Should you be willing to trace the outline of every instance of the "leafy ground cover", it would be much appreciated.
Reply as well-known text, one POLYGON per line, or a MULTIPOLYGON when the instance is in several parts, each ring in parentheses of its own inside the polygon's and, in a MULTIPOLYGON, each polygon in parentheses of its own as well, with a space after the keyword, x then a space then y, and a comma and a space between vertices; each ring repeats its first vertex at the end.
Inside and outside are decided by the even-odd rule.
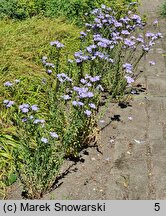
MULTIPOLYGON (((131 3, 122 13, 104 5, 100 8, 94 10, 86 15, 87 22, 85 23, 85 27, 82 31, 70 24, 63 24, 62 20, 53 21, 45 18, 39 19, 35 17, 22 22, 2 21, 3 26, 2 35, 2 43, 5 47, 2 51, 2 74, 1 97, 2 101, 1 106, 1 128, 2 132, 1 141, 1 152, 2 168, 1 176, 3 180, 2 183, 9 184, 18 178, 22 184, 28 198, 40 198, 53 184, 61 166, 66 158, 77 157, 80 150, 90 143, 95 137, 97 129, 97 115, 103 93, 107 93, 107 99, 123 100, 126 93, 126 89, 132 90, 132 87, 138 75, 137 70, 137 66, 142 57, 148 53, 151 48, 162 35, 158 32, 154 33, 148 32, 144 34, 144 30, 145 23, 140 16, 136 14, 135 7, 135 3, 131 3), (14 148, 7 149, 3 143, 9 143, 14 148), (10 40, 6 40, 6 35, 10 35, 10 40)), ((150 62, 151 66, 156 63, 150 62)))

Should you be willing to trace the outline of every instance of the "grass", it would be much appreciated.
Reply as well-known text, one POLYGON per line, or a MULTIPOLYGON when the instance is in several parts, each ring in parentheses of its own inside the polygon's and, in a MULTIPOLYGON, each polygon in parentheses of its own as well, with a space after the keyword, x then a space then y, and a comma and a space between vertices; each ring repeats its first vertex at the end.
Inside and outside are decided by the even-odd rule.
MULTIPOLYGON (((71 53, 78 49, 79 44, 75 42, 79 35, 80 29, 71 24, 65 24, 64 19, 57 19, 41 18, 33 17, 32 19, 28 19, 24 21, 0 21, 0 47, 2 47, 0 50, 0 72, 1 70, 0 79, 0 100, 1 100, 9 96, 11 100, 14 100, 4 88, 3 83, 9 80, 17 79, 21 77, 22 81, 25 80, 22 88, 26 91, 31 99, 35 98, 34 87, 41 82, 41 75, 45 77, 45 70, 41 62, 42 55, 48 55, 50 46, 49 42, 57 39, 65 43, 65 47, 64 52, 70 48, 71 53), (33 83, 30 79, 34 76, 33 83)), ((0 128, 2 131, 2 122, 0 122, 0 128)), ((0 115, 2 118, 2 112, 0 115)))
POLYGON ((65 42, 66 48, 70 46, 70 50, 76 49, 74 41, 79 34, 79 29, 75 27, 71 24, 65 24, 63 19, 59 19, 55 20, 46 18, 39 19, 36 17, 21 22, 11 21, 0 21, 0 44, 2 48, 0 51, 0 70, 2 71, 1 75, 7 80, 8 76, 13 77, 25 74, 28 75, 28 74, 32 75, 32 73, 38 75, 35 73, 41 73, 43 69, 42 65, 40 63, 42 55, 48 52, 49 42, 52 40, 58 39, 65 42))
MULTIPOLYGON (((78 49, 79 45, 76 40, 79 36, 80 29, 72 24, 66 24, 63 19, 54 19, 34 17, 23 21, 1 20, 0 23, 0 71, 1 71, 0 76, 0 136, 1 134, 0 144, 3 148, 0 149, 0 164, 2 165, 6 162, 6 158, 11 157, 11 153, 4 146, 8 145, 9 139, 6 135, 13 136, 16 132, 16 131, 9 119, 10 112, 3 112, 1 108, 3 99, 7 99, 14 100, 22 102, 26 99, 29 102, 37 103, 38 99, 45 103, 47 99, 44 94, 40 93, 40 99, 37 93, 39 89, 35 87, 41 85, 41 78, 45 76, 45 70, 41 62, 42 56, 48 54, 50 50, 49 42, 57 39, 65 43, 64 53, 68 50, 70 50, 71 54, 78 49), (10 80, 11 81, 16 79, 21 79, 21 87, 16 94, 11 95, 10 92, 3 87, 3 83, 10 80)), ((11 160, 8 160, 7 169, 4 165, 0 172, 0 178, 4 180, 5 179, 10 183, 10 179, 7 178, 12 175, 12 170, 13 168, 11 160)), ((5 185, 0 180, 0 197, 3 198, 5 185)))

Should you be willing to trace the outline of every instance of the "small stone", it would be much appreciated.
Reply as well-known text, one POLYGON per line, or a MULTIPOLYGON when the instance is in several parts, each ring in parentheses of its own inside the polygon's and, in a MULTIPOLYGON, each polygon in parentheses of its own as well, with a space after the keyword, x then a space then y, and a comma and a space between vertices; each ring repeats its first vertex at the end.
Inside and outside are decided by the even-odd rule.
POLYGON ((109 139, 111 140, 108 142, 112 143, 116 140, 112 139, 109 139))
POLYGON ((93 161, 97 160, 93 157, 93 158, 90 159, 93 161))
POLYGON ((146 141, 142 141, 134 139, 134 140, 137 144, 141 144, 145 142, 146 141))
POLYGON ((130 151, 126 151, 128 152, 126 153, 130 155, 132 153, 130 151))

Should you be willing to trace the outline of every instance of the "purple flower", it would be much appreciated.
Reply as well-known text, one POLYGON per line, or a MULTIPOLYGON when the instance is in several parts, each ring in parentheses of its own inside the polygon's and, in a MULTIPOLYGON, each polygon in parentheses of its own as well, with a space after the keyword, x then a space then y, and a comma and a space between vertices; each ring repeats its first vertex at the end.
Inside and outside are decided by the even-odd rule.
POLYGON ((142 45, 142 49, 147 52, 150 50, 149 46, 146 45, 142 45))
POLYGON ((130 35, 130 32, 127 30, 122 30, 121 34, 126 35, 130 35))
POLYGON ((34 120, 34 124, 40 123, 40 121, 41 120, 38 119, 34 120))
POLYGON ((58 133, 52 132, 50 132, 51 137, 53 138, 57 138, 60 137, 56 134, 58 133))
POLYGON ((82 37, 86 37, 87 34, 85 32, 81 31, 80 34, 82 37))
POLYGON ((133 47, 135 44, 135 42, 128 39, 125 39, 124 42, 124 44, 130 47, 133 47))
POLYGON ((99 57, 100 58, 102 59, 106 56, 104 54, 98 51, 97 52, 96 51, 94 55, 99 57))
POLYGON ((43 137, 42 136, 41 141, 46 144, 48 143, 48 139, 43 137))
POLYGON ((82 60, 80 59, 76 59, 76 63, 80 64, 81 62, 82 64, 82 60))
POLYGON ((74 86, 73 89, 75 91, 79 93, 79 94, 86 93, 88 90, 88 88, 82 88, 74 86))
POLYGON ((76 101, 72 101, 73 106, 84 106, 84 103, 83 103, 79 101, 78 102, 76 101))
POLYGON ((93 10, 92 9, 91 14, 96 15, 100 12, 100 9, 98 8, 93 10))
POLYGON ((64 100, 68 100, 72 98, 68 95, 63 95, 65 96, 61 96, 64 100))
POLYGON ((91 76, 90 81, 93 82, 99 81, 101 76, 94 76, 96 77, 92 77, 91 76))
POLYGON ((101 7, 102 9, 106 9, 107 8, 106 5, 102 4, 101 7))
POLYGON ((46 63, 45 66, 55 68, 55 65, 52 63, 46 63))
POLYGON ((66 74, 62 73, 61 74, 57 74, 57 77, 59 81, 63 83, 63 82, 68 81, 72 82, 72 78, 71 80, 66 74))
POLYGON ((136 41, 143 43, 144 43, 144 39, 141 37, 139 37, 135 39, 138 40, 136 41))
POLYGON ((82 78, 80 81, 82 84, 86 84, 88 82, 86 80, 82 78))
POLYGON ((159 32, 155 35, 159 38, 162 38, 162 36, 163 38, 162 33, 159 32))
POLYGON ((19 109, 27 108, 28 109, 29 108, 29 104, 21 104, 23 105, 19 105, 19 109))
POLYGON ((94 19, 95 23, 101 23, 101 20, 97 18, 94 19))
POLYGON ((154 61, 149 61, 149 63, 152 67, 153 66, 156 64, 154 61))
POLYGON ((84 54, 83 53, 81 50, 77 52, 75 52, 74 56, 76 57, 80 57, 84 54))
POLYGON ((52 72, 52 70, 48 69, 47 72, 49 74, 53 73, 52 72))
POLYGON ((158 25, 158 20, 156 20, 158 19, 154 20, 153 25, 158 25))
POLYGON ((117 21, 114 22, 115 27, 118 27, 116 28, 121 27, 122 27, 122 23, 121 23, 117 21))
POLYGON ((152 41, 149 42, 149 47, 153 46, 154 45, 156 44, 152 41))
POLYGON ((97 35, 93 35, 93 40, 96 41, 100 41, 102 39, 100 34, 95 34, 97 35))
POLYGON ((28 113, 29 111, 29 109, 27 108, 23 108, 21 109, 22 113, 28 113))
POLYGON ((63 44, 58 41, 53 41, 49 43, 51 44, 49 45, 53 46, 56 45, 56 48, 63 48, 64 46, 64 44, 63 44))
POLYGON ((148 32, 144 35, 149 38, 151 37, 154 37, 156 35, 154 33, 148 32))
POLYGON ((96 109, 96 108, 95 104, 91 103, 89 103, 89 105, 92 109, 96 109))
POLYGON ((129 76, 125 76, 126 79, 128 84, 130 84, 134 82, 134 79, 129 76))
POLYGON ((12 104, 13 106, 15 102, 13 101, 8 101, 7 105, 6 103, 6 108, 8 108, 12 106, 12 104))
POLYGON ((91 115, 91 111, 89 110, 84 111, 84 113, 89 117, 91 115))
POLYGON ((106 48, 107 46, 107 44, 103 42, 98 42, 98 44, 97 45, 103 48, 106 48))
POLYGON ((92 49, 98 48, 97 47, 97 46, 93 44, 91 45, 86 48, 89 53, 92 53, 92 49))
POLYGON ((37 111, 39 108, 38 109, 37 105, 32 105, 31 107, 32 111, 37 111))
POLYGON ((87 74, 85 75, 85 79, 91 79, 91 76, 87 74))
POLYGON ((8 81, 4 83, 4 86, 9 87, 14 85, 9 81, 8 81))
POLYGON ((86 85, 86 86, 91 87, 92 85, 89 81, 86 85))
POLYGON ((34 119, 34 124, 41 123, 45 123, 45 120, 43 119, 36 119, 35 121, 34 119))
POLYGON ((24 118, 23 117, 22 122, 25 122, 29 119, 25 118, 24 118))
POLYGON ((77 104, 77 101, 72 101, 73 106, 77 106, 78 102, 77 104))
POLYGON ((80 106, 84 106, 84 103, 80 101, 79 101, 76 103, 80 106))
POLYGON ((131 19, 135 20, 138 24, 139 23, 141 22, 141 17, 135 14, 133 15, 132 15, 131 19))
POLYGON ((128 63, 124 63, 126 64, 123 64, 123 68, 125 69, 127 73, 132 73, 132 65, 128 63))
POLYGON ((123 18, 122 18, 119 20, 126 24, 131 20, 127 17, 123 18))
POLYGON ((91 92, 87 92, 86 97, 90 98, 94 96, 95 95, 91 92))

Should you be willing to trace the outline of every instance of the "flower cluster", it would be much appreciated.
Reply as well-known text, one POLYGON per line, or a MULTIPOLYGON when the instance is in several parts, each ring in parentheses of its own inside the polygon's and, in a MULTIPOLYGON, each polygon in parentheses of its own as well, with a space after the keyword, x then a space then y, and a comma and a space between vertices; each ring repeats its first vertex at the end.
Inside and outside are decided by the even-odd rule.
POLYGON ((19 109, 23 112, 21 113, 28 113, 31 109, 33 111, 37 111, 39 109, 38 106, 39 105, 34 105, 30 106, 29 104, 21 104, 23 105, 19 105, 19 109))
MULTIPOLYGON (((55 138, 57 138, 58 140, 59 137, 56 132, 51 132, 49 133, 50 137, 55 138)), ((49 138, 43 137, 41 138, 41 142, 42 142, 46 144, 49 142, 49 138)))
POLYGON ((15 104, 15 102, 13 101, 8 100, 4 100, 3 103, 6 107, 6 108, 10 108, 11 106, 15 104))
POLYGON ((64 44, 63 44, 58 41, 54 41, 50 42, 51 47, 52 46, 56 46, 57 49, 63 48, 64 46, 64 44))
POLYGON ((14 85, 15 84, 19 83, 21 81, 19 79, 15 79, 14 82, 15 83, 13 83, 9 81, 5 82, 4 85, 6 87, 10 87, 14 85))
POLYGON ((57 74, 57 76, 58 80, 62 83, 66 81, 71 82, 72 82, 72 79, 68 77, 65 73, 60 73, 62 74, 57 74))
MULTIPOLYGON (((131 10, 127 14, 122 17, 117 16, 117 12, 113 11, 111 8, 104 6, 103 4, 101 8, 95 9, 91 12, 92 19, 90 19, 94 21, 85 24, 85 31, 80 31, 81 38, 83 43, 85 43, 85 48, 76 52, 75 52, 74 56, 77 63, 90 62, 95 61, 96 65, 95 72, 96 70, 99 76, 101 73, 101 69, 104 68, 106 72, 105 74, 102 74, 103 80, 111 68, 114 73, 125 72, 123 77, 127 82, 128 85, 134 82, 134 79, 133 79, 136 66, 135 63, 138 64, 143 55, 150 51, 153 45, 155 45, 155 41, 162 37, 162 35, 160 32, 156 33, 148 32, 145 33, 145 38, 143 35, 143 31, 145 24, 141 17, 131 10), (142 50, 138 56, 136 50, 142 50), (88 41, 89 37, 92 39, 88 41), (83 39, 87 38, 87 40, 83 39), (101 64, 101 60, 103 61, 101 64)), ((154 21, 154 25, 158 25, 158 21, 154 21)), ((150 65, 155 65, 151 61, 150 65)), ((130 5, 134 5, 133 1, 130 5)), ((113 83, 113 80, 109 81, 113 83)), ((85 82, 84 80, 81 82, 85 82)), ((108 84, 111 85, 111 83, 108 84)))

